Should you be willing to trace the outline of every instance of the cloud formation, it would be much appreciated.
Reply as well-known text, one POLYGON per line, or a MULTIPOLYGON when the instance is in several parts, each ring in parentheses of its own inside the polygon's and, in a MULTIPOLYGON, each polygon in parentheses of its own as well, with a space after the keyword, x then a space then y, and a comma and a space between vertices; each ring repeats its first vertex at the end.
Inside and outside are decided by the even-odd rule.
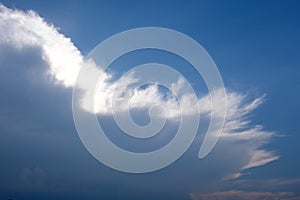
POLYGON ((236 200, 234 199, 241 200, 275 200, 279 199, 284 200, 299 200, 300 196, 290 192, 281 192, 277 193, 265 192, 251 192, 241 191, 231 190, 233 191, 219 192, 204 194, 198 194, 200 195, 195 194, 191 194, 191 200, 236 200))
MULTIPOLYGON (((105 115, 110 115, 112 110, 112 97, 118 100, 129 99, 131 109, 148 109, 154 105, 159 105, 165 109, 167 118, 176 121, 181 114, 186 115, 198 113, 208 120, 212 114, 217 115, 219 113, 211 113, 211 103, 209 94, 195 98, 185 91, 185 81, 179 78, 177 82, 173 82, 171 89, 181 95, 176 97, 171 93, 159 91, 159 85, 151 84, 144 88, 137 88, 133 87, 139 78, 133 72, 113 82, 113 75, 105 72, 91 60, 86 61, 76 46, 53 25, 48 23, 32 10, 27 12, 16 10, 12 10, 0 4, 0 29, 1 33, 0 44, 0 88, 2 93, 7 99, 1 100, 1 111, 8 115, 2 115, 2 125, 4 131, 0 134, 2 138, 8 137, 7 133, 14 134, 28 142, 32 142, 44 132, 58 132, 66 134, 63 130, 74 131, 68 123, 72 122, 70 110, 71 104, 70 92, 75 85, 78 72, 83 65, 87 67, 86 75, 88 78, 78 86, 83 90, 84 94, 82 98, 82 108, 92 114, 105 115), (93 79, 99 79, 95 94, 84 91, 93 79), (95 105, 91 106, 88 102, 95 97, 95 105), (184 104, 178 105, 178 98, 184 104)), ((264 96, 258 97, 251 100, 248 95, 237 92, 233 92, 228 89, 226 98, 227 117, 223 133, 215 151, 215 158, 220 160, 203 160, 208 174, 211 166, 217 166, 220 173, 216 175, 215 179, 234 179, 242 176, 243 170, 264 165, 279 158, 276 154, 262 147, 266 144, 275 133, 267 131, 260 125, 254 125, 248 115, 264 102, 264 96), (228 159, 228 167, 222 158, 225 154, 228 159)), ((22 166, 21 173, 25 180, 33 173, 42 174, 44 179, 44 170, 28 170, 29 166, 22 166)), ((123 112, 127 105, 119 104, 113 108, 119 112, 123 112)), ((43 138, 44 144, 49 141, 55 143, 55 139, 43 138)), ((231 193, 238 196, 239 192, 231 192, 231 193)), ((199 139, 203 136, 199 132, 199 139)), ((193 196, 194 200, 200 196, 193 196)), ((199 169, 189 170, 193 172, 199 169)), ((214 91, 217 96, 218 90, 214 91)), ((198 165, 190 165, 194 167, 198 165)))
POLYGON ((9 9, 2 5, 0 5, 0 26, 1 36, 0 40, 1 46, 10 46, 20 51, 27 47, 37 47, 41 48, 43 60, 49 63, 49 69, 47 69, 47 73, 55 77, 56 80, 66 86, 70 86, 74 85, 76 78, 78 72, 82 63, 83 58, 81 54, 73 44, 70 39, 59 33, 57 28, 47 22, 33 11, 24 12, 22 11, 9 9))

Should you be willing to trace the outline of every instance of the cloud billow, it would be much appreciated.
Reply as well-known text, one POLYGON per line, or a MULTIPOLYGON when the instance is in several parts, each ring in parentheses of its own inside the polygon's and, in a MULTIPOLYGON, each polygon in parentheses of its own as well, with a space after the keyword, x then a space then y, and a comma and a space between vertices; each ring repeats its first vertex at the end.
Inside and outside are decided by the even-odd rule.
MULTIPOLYGON (((68 144, 68 138, 73 138, 69 147, 76 152, 79 147, 78 142, 74 142, 75 130, 72 124, 71 101, 71 91, 75 84, 78 72, 83 65, 88 66, 90 70, 86 74, 96 78, 101 77, 95 94, 88 94, 84 93, 86 85, 79 85, 83 91, 82 108, 91 114, 96 114, 100 116, 111 116, 113 92, 119 98, 123 98, 124 95, 131 100, 131 109, 149 109, 153 104, 159 105, 165 109, 167 118, 176 122, 181 114, 186 115, 198 113, 202 115, 204 119, 209 120, 210 116, 218 113, 211 113, 210 94, 193 99, 188 93, 184 93, 185 83, 180 79, 173 84, 173 90, 182 90, 180 98, 185 105, 181 105, 183 112, 179 112, 178 101, 172 94, 166 95, 154 84, 144 88, 134 88, 130 86, 138 80, 134 73, 116 81, 112 81, 113 75, 103 71, 92 61, 86 61, 76 46, 53 25, 48 23, 33 11, 26 12, 18 10, 13 10, 0 5, 0 91, 3 96, 0 106, 2 112, 1 121, 0 146, 4 145, 8 149, 12 149, 5 140, 14 146, 19 145, 20 141, 13 141, 13 138, 21 138, 29 144, 38 144, 33 141, 42 137, 40 142, 45 145, 41 149, 46 157, 35 157, 30 161, 19 160, 14 162, 21 166, 20 169, 11 169, 5 165, 1 168, 3 173, 12 170, 20 175, 13 176, 16 181, 5 182, 9 177, 0 180, 0 186, 9 190, 21 190, 25 171, 26 177, 30 168, 36 169, 43 174, 43 184, 39 184, 39 191, 53 192, 56 179, 49 178, 49 174, 55 174, 56 170, 48 164, 46 156, 50 154, 49 159, 55 159, 56 152, 45 146, 59 146, 61 143, 68 144), (87 101, 95 96, 96 104, 91 108, 87 101), (50 173, 40 167, 38 163, 44 163, 44 168, 49 168, 50 173), (56 138, 47 139, 54 135, 60 135, 56 138), (197 103, 199 109, 194 108, 197 103), (33 167, 31 163, 36 163, 33 167), (47 181, 47 172, 49 180, 47 181)), ((178 160, 178 170, 188 170, 184 177, 173 168, 174 175, 164 172, 160 172, 165 175, 177 177, 187 184, 177 191, 187 193, 201 191, 204 181, 216 182, 221 185, 224 180, 235 179, 242 176, 243 170, 264 165, 279 158, 275 153, 264 148, 264 144, 268 143, 275 133, 266 130, 260 125, 254 125, 248 115, 264 102, 264 96, 249 100, 248 95, 237 92, 233 92, 227 89, 227 117, 222 136, 212 154, 213 159, 198 160, 196 155, 192 154, 194 148, 200 146, 203 135, 200 130, 197 139, 192 148, 183 159, 191 164, 187 166, 178 160), (187 179, 194 174, 203 175, 203 179, 187 179), (225 164, 222 158, 226 156, 227 160, 225 164)), ((71 186, 64 189, 70 192, 72 184, 79 188, 79 183, 70 178, 66 180, 71 186)), ((129 184, 131 188, 144 188, 138 183, 140 179, 136 178, 137 182, 129 184)), ((89 176, 93 185, 105 184, 89 176)), ((118 105, 115 109, 118 113, 123 111, 124 105, 118 105)), ((173 187, 179 187, 172 183, 165 188, 171 192, 173 187)), ((145 184, 154 185, 154 180, 148 179, 145 184)), ((76 166, 70 166, 65 163, 65 171, 69 166, 76 172, 76 166)), ((70 150, 66 150, 68 156, 75 157, 70 150)), ((27 158, 37 153, 28 151, 27 158)), ((201 196, 193 195, 191 199, 201 199, 201 196)), ((109 175, 95 176, 100 179, 109 175)), ((12 155, 16 156, 18 152, 15 149, 12 155)), ((3 159, 9 159, 5 155, 3 159)))

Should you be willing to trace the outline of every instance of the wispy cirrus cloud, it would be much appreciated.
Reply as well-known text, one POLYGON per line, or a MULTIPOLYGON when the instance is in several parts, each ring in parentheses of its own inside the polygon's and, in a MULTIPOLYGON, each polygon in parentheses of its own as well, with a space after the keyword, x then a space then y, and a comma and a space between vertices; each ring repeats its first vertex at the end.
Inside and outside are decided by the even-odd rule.
POLYGON ((231 181, 229 185, 232 187, 230 188, 239 188, 242 190, 255 190, 258 185, 259 185, 261 190, 268 191, 284 191, 292 187, 299 188, 300 184, 300 179, 298 178, 281 178, 263 179, 259 178, 257 179, 253 179, 247 180, 239 179, 231 181))

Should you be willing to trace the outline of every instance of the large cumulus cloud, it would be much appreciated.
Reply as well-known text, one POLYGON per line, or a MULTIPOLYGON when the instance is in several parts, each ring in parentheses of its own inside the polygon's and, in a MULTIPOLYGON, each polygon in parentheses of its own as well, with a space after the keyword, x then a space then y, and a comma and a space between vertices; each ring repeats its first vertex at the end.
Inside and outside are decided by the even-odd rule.
MULTIPOLYGON (((0 187, 6 191, 20 191, 27 190, 39 192, 55 193, 59 191, 70 194, 76 192, 84 194, 107 195, 95 190, 99 185, 106 190, 112 191, 112 185, 116 185, 120 188, 120 193, 128 194, 128 189, 134 191, 131 195, 147 193, 147 188, 152 188, 155 195, 162 190, 168 195, 188 194, 192 192, 213 190, 221 187, 223 180, 233 179, 241 176, 244 169, 261 166, 279 158, 274 153, 263 148, 274 134, 264 130, 263 126, 252 124, 249 114, 264 102, 264 96, 248 100, 248 95, 227 90, 227 119, 221 139, 209 157, 203 160, 197 159, 197 152, 203 138, 204 129, 199 130, 199 135, 185 156, 169 168, 150 176, 148 174, 132 177, 112 171, 93 161, 84 150, 76 134, 72 119, 71 104, 71 95, 79 69, 84 65, 90 65, 90 76, 101 75, 102 78, 96 92, 97 104, 94 109, 85 104, 85 98, 90 98, 92 94, 84 94, 82 101, 82 109, 102 116, 110 114, 112 94, 126 93, 131 100, 132 106, 136 108, 149 108, 153 103, 158 104, 167 109, 170 120, 178 117, 178 103, 172 95, 166 97, 155 84, 144 88, 135 89, 130 86, 138 77, 133 74, 117 81, 112 81, 112 74, 103 71, 91 61, 84 61, 83 56, 70 40, 65 36, 53 25, 48 23, 33 11, 12 10, 0 4, 0 91, 2 97, 0 101, 1 115, 1 122, 0 145, 5 150, 0 152, 5 164, 1 165, 1 174, 0 187), (81 182, 87 182, 86 188, 79 187, 81 182), (35 176, 31 184, 29 176, 35 176), (178 181, 185 184, 179 186, 178 181)), ((197 100, 189 98, 189 94, 183 94, 180 98, 184 99, 185 105, 184 114, 199 112, 209 121, 211 107, 209 95, 199 96, 197 100), (196 102, 199 106, 199 110, 194 108, 196 102)), ((183 80, 179 79, 173 86, 175 90, 184 89, 183 80)), ((116 108, 121 112, 123 106, 116 108)))

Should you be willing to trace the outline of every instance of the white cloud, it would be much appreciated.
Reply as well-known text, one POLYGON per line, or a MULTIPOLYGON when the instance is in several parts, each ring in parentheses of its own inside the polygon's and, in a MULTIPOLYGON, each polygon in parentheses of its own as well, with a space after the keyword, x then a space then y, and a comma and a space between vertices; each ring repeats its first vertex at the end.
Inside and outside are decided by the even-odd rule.
POLYGON ((37 46, 41 48, 43 52, 43 59, 49 63, 50 68, 47 72, 56 78, 55 79, 66 86, 70 86, 74 85, 78 71, 81 65, 83 57, 76 47, 73 44, 70 39, 59 33, 57 29, 53 25, 49 24, 33 11, 24 12, 7 8, 0 4, 0 30, 1 34, 0 41, 0 46, 8 45, 20 50, 29 46, 37 46))
MULTIPOLYGON (((81 81, 78 86, 85 91, 95 79, 99 81, 96 89, 96 93, 87 91, 84 95, 81 102, 84 109, 92 113, 105 114, 110 114, 112 109, 112 97, 121 103, 123 99, 128 99, 130 104, 130 108, 149 108, 154 105, 159 105, 165 109, 167 117, 171 119, 177 119, 181 115, 188 115, 194 113, 206 115, 208 119, 212 114, 218 116, 218 108, 215 113, 210 113, 211 109, 210 95, 206 95, 196 99, 190 94, 185 92, 185 83, 183 79, 178 79, 178 81, 172 84, 171 89, 178 94, 177 99, 171 94, 166 94, 161 92, 157 85, 153 84, 143 89, 134 88, 133 85, 138 79, 133 72, 124 77, 116 81, 112 81, 112 75, 103 71, 91 61, 84 61, 82 55, 69 38, 58 32, 57 28, 50 24, 45 22, 42 18, 32 11, 25 12, 16 10, 12 10, 0 5, 0 29, 1 33, 0 44, 0 50, 5 51, 8 46, 16 51, 21 51, 29 47, 38 47, 41 51, 40 59, 44 61, 48 67, 46 73, 50 74, 55 80, 54 85, 58 83, 66 87, 74 87, 76 78, 80 68, 85 65, 86 69, 85 74, 87 78, 81 81), (92 106, 89 102, 95 97, 96 104, 92 106), (177 100, 180 100, 183 104, 179 105, 177 100)), ((249 114, 264 102, 264 96, 255 99, 251 101, 247 94, 243 94, 236 92, 227 91, 227 117, 223 133, 221 139, 226 142, 226 149, 234 148, 233 144, 241 141, 245 141, 241 152, 238 157, 229 158, 231 162, 239 162, 240 166, 232 171, 222 173, 223 178, 236 178, 242 175, 242 171, 249 168, 261 166, 279 158, 274 153, 263 149, 263 145, 267 143, 274 134, 273 132, 265 131, 262 126, 252 124, 249 114)), ((127 100, 126 105, 122 104, 114 105, 114 109, 118 111, 124 111, 127 107, 127 100)), ((19 54, 15 54, 15 59, 18 59, 19 54)), ((36 70, 39 66, 35 68, 27 70, 36 70)), ((214 93, 218 96, 218 89, 214 93)), ((221 164, 219 170, 223 170, 221 164)), ((224 152, 219 152, 220 155, 224 152)))
MULTIPOLYGON (((261 149, 264 144, 268 143, 270 139, 275 133, 273 132, 265 131, 261 125, 252 125, 251 121, 249 118, 249 114, 264 102, 265 95, 262 96, 251 101, 247 101, 247 95, 243 95, 236 93, 232 92, 227 94, 227 117, 226 121, 222 135, 223 138, 234 141, 247 141, 248 147, 248 155, 250 155, 249 161, 241 168, 242 170, 264 165, 280 158, 273 152, 261 149)), ((237 178, 242 175, 239 171, 238 173, 228 176, 233 178, 237 178)))

